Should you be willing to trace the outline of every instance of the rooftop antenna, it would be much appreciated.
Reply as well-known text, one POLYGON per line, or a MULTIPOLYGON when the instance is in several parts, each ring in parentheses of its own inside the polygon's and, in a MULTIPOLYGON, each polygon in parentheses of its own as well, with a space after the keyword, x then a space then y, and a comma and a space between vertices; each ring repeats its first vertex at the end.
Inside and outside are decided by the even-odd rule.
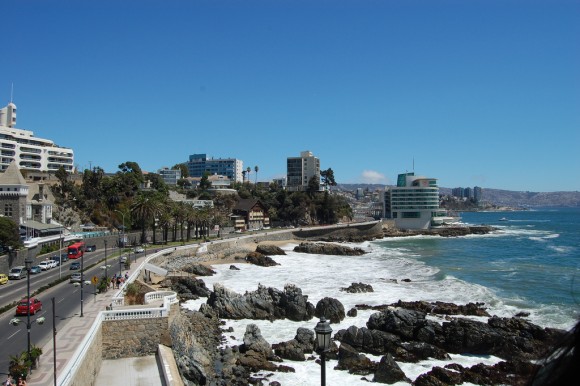
POLYGON ((413 167, 412 170, 414 174, 415 171, 415 167, 414 156, 413 159, 413 167))
POLYGON ((10 103, 13 103, 13 81, 11 84, 11 90, 10 103))

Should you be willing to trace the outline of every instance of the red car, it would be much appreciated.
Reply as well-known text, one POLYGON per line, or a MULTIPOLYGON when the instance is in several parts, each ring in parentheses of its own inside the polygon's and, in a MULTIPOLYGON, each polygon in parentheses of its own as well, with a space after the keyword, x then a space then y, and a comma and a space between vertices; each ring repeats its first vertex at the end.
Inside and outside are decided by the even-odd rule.
POLYGON ((28 299, 29 301, 25 298, 20 301, 17 306, 16 311, 16 316, 22 315, 26 316, 28 312, 28 305, 30 305, 30 314, 33 315, 42 310, 42 305, 41 301, 36 298, 32 298, 28 299))

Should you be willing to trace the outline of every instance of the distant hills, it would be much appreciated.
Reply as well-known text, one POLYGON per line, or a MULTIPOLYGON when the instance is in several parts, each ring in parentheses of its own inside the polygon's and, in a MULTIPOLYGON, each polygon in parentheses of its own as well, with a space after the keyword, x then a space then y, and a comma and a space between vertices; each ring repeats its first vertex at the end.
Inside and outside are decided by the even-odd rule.
MULTIPOLYGON (((580 192, 576 191, 560 192, 540 192, 518 191, 513 191, 483 188, 483 201, 487 201, 496 205, 518 207, 516 206, 543 207, 580 207, 580 192)), ((339 184, 333 189, 337 189, 348 191, 354 191, 358 188, 367 189, 372 192, 378 189, 384 189, 386 185, 378 184, 339 184)), ((444 195, 451 195, 451 188, 446 188, 440 187, 440 193, 444 195)))

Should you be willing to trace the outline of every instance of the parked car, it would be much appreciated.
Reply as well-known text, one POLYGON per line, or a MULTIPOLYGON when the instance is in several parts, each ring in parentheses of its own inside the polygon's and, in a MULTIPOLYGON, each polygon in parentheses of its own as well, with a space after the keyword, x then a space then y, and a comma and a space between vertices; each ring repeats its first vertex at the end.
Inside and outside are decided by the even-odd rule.
POLYGON ((121 256, 120 257, 120 262, 122 263, 126 263, 127 261, 127 256, 125 255, 121 256))
POLYGON ((69 260, 68 255, 69 254, 64 253, 62 254, 61 255, 61 263, 67 262, 69 260))
POLYGON ((82 274, 79 272, 74 272, 76 273, 72 273, 70 277, 70 283, 80 283, 82 280, 82 274))
POLYGON ((77 270, 81 268, 81 266, 80 262, 75 262, 77 261, 73 262, 72 262, 69 269, 72 270, 77 270))
POLYGON ((140 247, 136 247, 134 250, 134 253, 142 253, 146 250, 143 247, 139 246, 140 247))
POLYGON ((8 281, 8 276, 5 274, 0 274, 0 285, 3 285, 7 283, 8 281))
POLYGON ((40 300, 36 298, 23 298, 18 304, 16 310, 16 316, 23 315, 27 315, 29 311, 28 310, 30 307, 30 314, 33 315, 42 310, 42 304, 40 300))
POLYGON ((18 280, 23 278, 27 276, 27 272, 25 267, 23 266, 16 266, 18 267, 13 267, 10 271, 8 275, 9 279, 14 279, 18 280))
POLYGON ((41 268, 41 270, 45 271, 49 270, 54 267, 54 266, 51 260, 46 260, 41 262, 37 265, 41 268))
POLYGON ((42 271, 40 266, 32 266, 30 270, 31 275, 32 274, 37 274, 42 272, 40 271, 42 271))
POLYGON ((97 248, 96 245, 87 245, 85 249, 86 252, 92 252, 96 251, 97 248))

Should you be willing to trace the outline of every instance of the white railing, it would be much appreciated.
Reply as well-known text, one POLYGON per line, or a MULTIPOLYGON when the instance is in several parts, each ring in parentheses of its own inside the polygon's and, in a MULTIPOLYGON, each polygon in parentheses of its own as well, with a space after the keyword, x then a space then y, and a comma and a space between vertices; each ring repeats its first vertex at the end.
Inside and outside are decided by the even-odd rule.
MULTIPOLYGON (((68 363, 66 365, 57 381, 57 385, 64 386, 70 385, 79 369, 82 365, 90 348, 103 321, 126 320, 134 320, 146 318, 166 317, 169 313, 171 304, 178 302, 177 294, 172 291, 158 291, 145 294, 146 302, 163 299, 163 306, 155 308, 122 309, 99 312, 90 329, 68 363)), ((144 264, 162 252, 159 252, 148 257, 130 277, 124 284, 112 300, 112 305, 124 305, 124 290, 126 285, 138 277, 144 264)))

